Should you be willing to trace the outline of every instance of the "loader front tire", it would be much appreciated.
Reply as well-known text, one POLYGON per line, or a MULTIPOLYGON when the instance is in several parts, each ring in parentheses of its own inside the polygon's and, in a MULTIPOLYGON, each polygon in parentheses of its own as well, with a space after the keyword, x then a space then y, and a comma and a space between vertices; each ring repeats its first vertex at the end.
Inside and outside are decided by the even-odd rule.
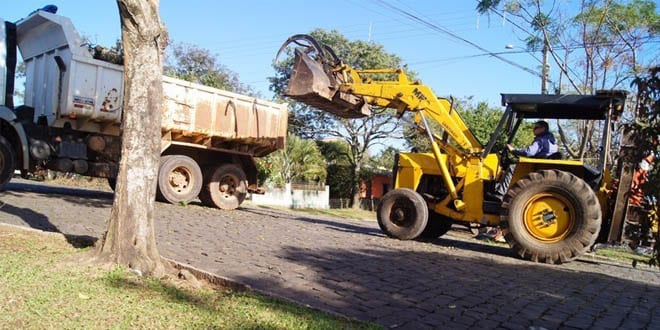
POLYGON ((187 203, 196 198, 200 192, 203 179, 201 169, 195 160, 185 155, 167 155, 161 157, 158 177, 157 194, 157 200, 174 204, 183 203, 187 203))
POLYGON ((16 159, 14 151, 11 145, 7 139, 0 135, 0 190, 4 190, 5 185, 9 182, 13 175, 15 170, 16 164, 16 159))
POLYGON ((447 233, 451 228, 453 223, 452 219, 443 215, 436 213, 433 211, 429 211, 429 215, 426 227, 420 235, 419 238, 429 240, 438 238, 447 233))
POLYGON ((429 213, 427 205, 421 195, 411 189, 403 188, 398 188, 385 194, 379 204, 377 211, 377 218, 379 226, 384 233, 388 236, 404 240, 409 240, 417 238, 423 232, 427 225, 429 213))
POLYGON ((204 175, 204 185, 199 197, 203 204, 207 206, 220 208, 226 210, 232 210, 238 208, 245 199, 247 194, 247 177, 242 168, 234 164, 226 164, 219 166, 206 169, 204 175))
POLYGON ((511 247, 521 258, 537 262, 556 264, 568 262, 583 254, 597 239, 601 224, 601 209, 596 195, 586 182, 573 174, 558 170, 544 170, 530 173, 512 185, 504 199, 502 206, 501 225, 505 239, 511 247))

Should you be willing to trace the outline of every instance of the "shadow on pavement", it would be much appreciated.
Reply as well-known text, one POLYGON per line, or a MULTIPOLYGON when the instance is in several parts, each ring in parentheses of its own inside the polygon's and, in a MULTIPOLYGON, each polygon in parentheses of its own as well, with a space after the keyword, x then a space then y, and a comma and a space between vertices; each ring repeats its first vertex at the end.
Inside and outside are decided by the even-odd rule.
MULTIPOLYGON (((20 192, 29 192, 41 195, 40 197, 55 198, 70 202, 76 204, 82 204, 95 207, 103 207, 112 203, 105 200, 108 196, 112 199, 112 194, 101 192, 80 189, 29 184, 12 182, 5 187, 9 190, 3 190, 0 194, 9 195, 20 197, 20 192), (79 197, 89 197, 95 198, 81 202, 79 197), (75 196, 79 198, 74 199, 68 198, 66 196, 75 196)), ((63 234, 68 243, 75 248, 86 248, 94 245, 98 238, 87 235, 75 235, 62 232, 57 226, 52 223, 46 215, 35 211, 29 208, 19 207, 13 205, 5 202, 0 202, 0 213, 6 213, 18 217, 27 225, 32 228, 49 232, 55 232, 63 234)))
POLYGON ((514 264, 499 262, 489 258, 459 256, 446 253, 395 250, 389 251, 366 249, 350 251, 339 249, 310 250, 289 246, 280 252, 281 256, 298 264, 288 270, 281 270, 280 278, 262 275, 235 278, 241 283, 309 305, 365 320, 375 321, 387 327, 424 328, 432 327, 449 328, 521 328, 540 327, 551 329, 564 327, 575 328, 651 328, 660 325, 658 316, 660 288, 657 284, 636 282, 595 272, 582 272, 555 266, 531 264, 514 264), (295 268, 310 268, 310 272, 296 273, 295 268))
POLYGON ((470 238, 475 242, 469 242, 451 238, 450 235, 445 235, 437 239, 431 240, 423 240, 423 242, 439 246, 450 248, 454 248, 488 254, 517 258, 517 256, 507 245, 492 245, 482 242, 477 242, 475 238, 470 238))
POLYGON ((326 226, 326 228, 342 232, 364 234, 374 236, 384 236, 380 230, 372 228, 368 224, 362 225, 358 224, 354 221, 348 220, 341 220, 321 219, 308 217, 292 216, 291 213, 287 213, 268 208, 268 211, 261 211, 257 209, 249 208, 239 208, 242 211, 267 217, 275 217, 273 218, 285 217, 290 220, 301 221, 314 224, 318 224, 326 226))
POLYGON ((28 192, 35 193, 47 198, 56 198, 76 204, 93 207, 108 207, 112 205, 114 193, 78 188, 51 186, 45 185, 38 183, 33 184, 27 183, 21 183, 11 182, 6 186, 6 190, 1 194, 17 195, 22 192, 28 192))
POLYGON ((49 220, 45 215, 28 208, 20 208, 7 203, 2 203, 0 209, 0 213, 4 213, 16 216, 32 228, 44 231, 62 233, 69 244, 76 248, 84 248, 93 246, 97 239, 98 238, 86 235, 75 235, 63 233, 53 224, 49 220))

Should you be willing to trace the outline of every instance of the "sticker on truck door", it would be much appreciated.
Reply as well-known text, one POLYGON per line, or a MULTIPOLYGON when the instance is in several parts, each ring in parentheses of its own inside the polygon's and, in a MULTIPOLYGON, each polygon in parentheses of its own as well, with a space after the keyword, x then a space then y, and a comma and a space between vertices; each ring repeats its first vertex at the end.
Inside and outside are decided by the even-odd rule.
POLYGON ((94 99, 92 98, 83 97, 79 96, 74 96, 73 100, 73 104, 74 108, 76 108, 88 110, 93 110, 94 106, 94 99))

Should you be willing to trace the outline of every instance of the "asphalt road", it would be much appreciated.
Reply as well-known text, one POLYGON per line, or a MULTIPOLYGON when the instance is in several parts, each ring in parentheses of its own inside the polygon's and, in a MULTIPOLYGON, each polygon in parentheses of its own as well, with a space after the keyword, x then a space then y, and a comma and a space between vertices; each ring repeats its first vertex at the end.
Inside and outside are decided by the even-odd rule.
MULTIPOLYGON (((660 329, 660 271, 643 266, 637 268, 589 256, 565 265, 543 265, 520 260, 504 245, 487 244, 473 239, 465 232, 454 231, 432 242, 402 241, 385 238, 375 222, 339 219, 285 210, 276 210, 247 205, 235 211, 224 211, 193 204, 181 206, 158 203, 156 215, 157 238, 161 255, 252 288, 306 305, 354 318, 373 321, 389 328, 416 329, 436 328, 513 329, 660 329)), ((0 221, 73 236, 97 237, 104 232, 112 201, 112 192, 63 187, 16 179, 0 195, 0 221)))

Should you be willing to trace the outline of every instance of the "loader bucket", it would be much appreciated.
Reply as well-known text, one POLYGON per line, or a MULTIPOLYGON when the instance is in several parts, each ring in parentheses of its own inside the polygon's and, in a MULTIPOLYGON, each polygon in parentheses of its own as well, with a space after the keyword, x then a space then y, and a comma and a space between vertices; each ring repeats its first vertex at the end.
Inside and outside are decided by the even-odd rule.
POLYGON ((339 83, 332 73, 327 73, 322 64, 313 59, 308 55, 296 49, 293 70, 285 94, 293 99, 324 111, 332 113, 343 118, 358 118, 371 115, 371 107, 360 97, 345 93, 339 91, 339 83))

